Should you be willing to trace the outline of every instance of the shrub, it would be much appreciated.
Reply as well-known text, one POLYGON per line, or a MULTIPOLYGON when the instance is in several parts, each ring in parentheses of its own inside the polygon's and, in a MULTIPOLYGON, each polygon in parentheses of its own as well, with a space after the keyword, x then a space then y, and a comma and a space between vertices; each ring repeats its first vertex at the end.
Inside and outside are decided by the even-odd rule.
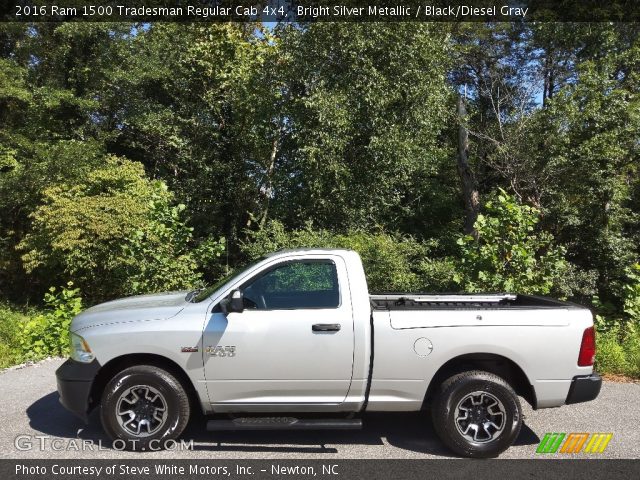
POLYGON ((478 216, 475 226, 478 238, 468 235, 460 238, 457 242, 461 249, 459 272, 455 279, 468 292, 493 291, 502 291, 529 294, 545 294, 554 293, 564 297, 574 292, 559 292, 557 286, 570 284, 564 278, 571 270, 569 262, 564 258, 565 248, 555 245, 552 235, 536 228, 540 217, 540 211, 530 206, 519 204, 513 196, 501 189, 484 205, 484 213, 478 216))
POLYGON ((173 196, 164 183, 147 179, 142 164, 111 156, 102 165, 89 172, 82 180, 70 185, 61 184, 43 190, 44 202, 31 215, 33 222, 31 231, 18 246, 24 253, 22 257, 27 272, 37 270, 40 275, 55 279, 72 278, 90 299, 99 300, 135 293, 191 287, 199 281, 198 262, 208 261, 221 253, 223 246, 221 242, 209 241, 194 250, 192 231, 180 218, 184 207, 172 205, 173 196))
POLYGON ((14 310, 7 306, 0 305, 0 344, 8 344, 12 342, 12 340, 16 338, 19 328, 20 323, 26 318, 26 316, 14 310))
POLYGON ((602 373, 609 373, 620 374, 638 378, 640 375, 640 329, 637 323, 629 323, 627 324, 614 326, 605 331, 599 331, 596 337, 597 341, 597 345, 596 368, 602 373))
POLYGON ((209 239, 193 247, 193 228, 187 226, 180 217, 186 206, 182 204, 172 206, 169 201, 170 197, 165 194, 167 186, 160 184, 160 191, 150 202, 151 211, 149 220, 129 236, 123 244, 122 251, 127 274, 124 280, 123 293, 132 294, 181 289, 199 285, 202 280, 201 267, 209 265, 222 255, 225 249, 224 239, 209 239))
POLYGON ((41 314, 35 316, 21 324, 19 335, 19 347, 24 359, 36 359, 51 356, 63 356, 68 354, 68 334, 71 321, 82 309, 82 302, 79 288, 73 288, 74 283, 70 282, 58 292, 55 287, 51 287, 44 297, 45 311, 41 314))
POLYGON ((419 242, 411 237, 383 232, 369 233, 357 230, 339 234, 320 229, 315 229, 309 223, 301 230, 287 231, 281 222, 271 221, 260 230, 250 233, 250 241, 243 245, 243 252, 253 260, 267 253, 286 248, 339 248, 352 249, 359 253, 362 259, 370 291, 402 291, 441 290, 441 285, 437 282, 450 283, 452 262, 434 260, 427 258, 432 245, 419 242))
POLYGON ((624 349, 627 361, 627 370, 626 374, 640 379, 640 323, 630 323, 627 327, 626 337, 623 343, 623 349, 624 349))
POLYGON ((597 296, 593 298, 593 305, 596 311, 595 322, 598 331, 597 340, 598 351, 597 358, 597 368, 604 373, 611 373, 622 374, 635 377, 640 377, 640 268, 639 264, 635 264, 626 270, 626 277, 622 285, 620 302, 618 306, 608 302, 602 303, 597 296), (620 304, 622 305, 622 313, 620 309, 620 304))
POLYGON ((29 316, 10 307, 5 305, 0 305, 0 368, 5 368, 15 364, 20 363, 22 357, 20 349, 18 348, 21 325, 29 320, 29 316))
POLYGON ((422 260, 419 267, 421 278, 421 290, 425 292, 456 292, 460 289, 460 285, 454 280, 458 274, 458 264, 452 257, 445 257, 443 258, 426 258, 422 260))
POLYGON ((596 336, 597 350, 595 368, 601 373, 624 374, 628 371, 627 361, 624 349, 620 342, 620 332, 618 327, 605 332, 598 332, 596 336))

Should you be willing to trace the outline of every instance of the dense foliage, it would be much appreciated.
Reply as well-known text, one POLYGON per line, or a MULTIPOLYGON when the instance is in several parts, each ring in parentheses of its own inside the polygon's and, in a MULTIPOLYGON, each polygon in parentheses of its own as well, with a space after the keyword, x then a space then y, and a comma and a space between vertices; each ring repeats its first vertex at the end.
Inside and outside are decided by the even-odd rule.
POLYGON ((13 308, 0 304, 0 338, 2 342, 0 346, 0 368, 6 367, 26 361, 32 361, 51 356, 65 356, 69 354, 69 328, 73 317, 82 311, 83 306, 79 288, 74 288, 72 281, 62 288, 51 287, 45 294, 42 307, 39 311, 29 310, 18 312, 13 308))
MULTIPOLYGON (((512 290, 566 297, 595 308, 602 340, 618 346, 625 372, 638 362, 631 339, 638 337, 638 266, 640 259, 640 25, 633 23, 430 24, 422 23, 317 23, 307 25, 66 23, 4 24, 0 27, 0 300, 18 305, 39 304, 50 286, 73 281, 87 305, 128 294, 190 287, 219 278, 226 270, 271 249, 295 246, 337 246, 356 249, 362 254, 372 290, 512 290)), ((24 323, 26 317, 4 309, 1 336, 15 336, 10 323, 24 323)))
POLYGON ((51 287, 44 297, 44 308, 43 312, 32 317, 27 321, 21 324, 18 336, 19 349, 23 359, 36 359, 46 356, 60 356, 68 354, 69 344, 69 328, 73 317, 82 311, 82 302, 78 288, 73 288, 73 283, 69 282, 66 286, 57 291, 56 287, 51 287))
POLYGON ((259 230, 252 233, 242 251, 252 260, 267 253, 286 248, 345 248, 357 251, 361 256, 367 277, 369 289, 374 292, 397 291, 423 291, 445 289, 453 284, 451 277, 453 266, 446 261, 429 260, 430 245, 419 242, 410 237, 382 232, 347 231, 343 234, 336 234, 324 229, 318 229, 309 224, 298 230, 287 230, 280 221, 272 221, 259 230))
POLYGON ((565 298, 581 292, 572 290, 569 286, 573 272, 569 263, 565 258, 566 250, 554 244, 552 233, 536 228, 539 221, 540 211, 534 207, 518 204, 514 198, 501 189, 495 194, 490 196, 484 207, 485 213, 478 215, 475 225, 476 237, 468 235, 457 240, 461 248, 460 265, 455 278, 465 291, 476 292, 502 291, 535 294, 553 294, 565 298))

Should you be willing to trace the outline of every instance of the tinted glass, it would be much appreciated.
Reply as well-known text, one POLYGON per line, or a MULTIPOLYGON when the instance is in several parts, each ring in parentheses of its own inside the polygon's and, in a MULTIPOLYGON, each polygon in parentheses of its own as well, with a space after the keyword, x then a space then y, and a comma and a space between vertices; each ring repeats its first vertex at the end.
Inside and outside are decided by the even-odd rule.
POLYGON ((215 291, 230 281, 266 258, 267 257, 261 257, 246 266, 234 269, 233 271, 219 280, 215 283, 202 289, 195 291, 190 301, 195 302, 200 302, 204 300, 209 298, 215 291))
POLYGON ((245 308, 262 309, 301 309, 324 308, 337 308, 339 304, 339 290, 335 264, 331 262, 291 262, 269 271, 255 280, 243 289, 245 308))

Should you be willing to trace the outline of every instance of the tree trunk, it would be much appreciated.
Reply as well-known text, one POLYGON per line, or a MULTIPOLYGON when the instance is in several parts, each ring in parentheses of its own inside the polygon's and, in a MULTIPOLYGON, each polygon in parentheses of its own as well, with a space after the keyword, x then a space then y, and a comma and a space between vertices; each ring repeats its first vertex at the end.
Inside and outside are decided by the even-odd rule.
POLYGON ((460 124, 458 138, 458 150, 457 167, 461 182, 465 209, 464 232, 477 238, 477 232, 474 227, 479 211, 479 196, 475 178, 468 162, 468 158, 469 138, 468 131, 464 123, 466 118, 466 107, 463 98, 459 95, 457 105, 457 111, 460 124))
POLYGON ((546 53, 544 63, 544 72, 543 70, 544 82, 542 104, 543 108, 546 107, 547 103, 553 96, 555 88, 554 62, 553 53, 550 47, 548 47, 546 53))
POLYGON ((265 226, 268 216, 270 200, 273 193, 273 176, 278 150, 279 138, 277 137, 273 140, 271 153, 267 170, 266 174, 267 178, 267 183, 264 194, 265 194, 265 203, 264 208, 259 224, 262 229, 265 226))

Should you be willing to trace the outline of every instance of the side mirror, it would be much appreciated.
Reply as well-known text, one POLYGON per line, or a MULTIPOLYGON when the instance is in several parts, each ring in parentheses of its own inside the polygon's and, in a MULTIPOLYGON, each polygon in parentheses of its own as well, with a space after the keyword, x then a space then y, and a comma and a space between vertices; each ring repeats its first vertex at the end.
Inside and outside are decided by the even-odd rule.
POLYGON ((237 313, 241 313, 244 309, 244 305, 243 296, 242 292, 238 289, 232 291, 229 297, 224 301, 227 312, 231 313, 233 312, 237 313))

